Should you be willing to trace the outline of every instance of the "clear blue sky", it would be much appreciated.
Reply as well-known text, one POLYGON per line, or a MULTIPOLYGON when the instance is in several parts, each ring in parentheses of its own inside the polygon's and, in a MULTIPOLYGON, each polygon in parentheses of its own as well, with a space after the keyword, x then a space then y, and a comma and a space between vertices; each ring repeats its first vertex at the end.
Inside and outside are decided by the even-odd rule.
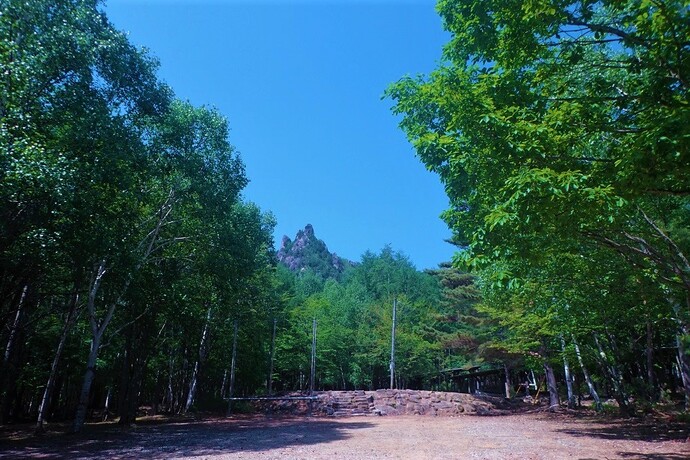
POLYGON ((275 237, 278 246, 284 233, 293 238, 296 232, 311 222, 317 237, 325 241, 331 251, 356 261, 367 249, 377 252, 387 244, 409 256, 418 269, 431 268, 451 258, 455 248, 444 241, 451 233, 438 216, 449 205, 438 177, 427 171, 411 149, 390 110, 391 101, 380 99, 387 85, 407 74, 428 73, 438 65, 442 46, 448 39, 431 0, 311 0, 241 0, 107 0, 106 13, 118 29, 127 31, 133 44, 146 47, 161 61, 160 77, 172 87, 178 97, 196 104, 214 106, 229 119, 231 143, 239 150, 251 181, 244 194, 246 199, 273 213, 278 221, 275 237))

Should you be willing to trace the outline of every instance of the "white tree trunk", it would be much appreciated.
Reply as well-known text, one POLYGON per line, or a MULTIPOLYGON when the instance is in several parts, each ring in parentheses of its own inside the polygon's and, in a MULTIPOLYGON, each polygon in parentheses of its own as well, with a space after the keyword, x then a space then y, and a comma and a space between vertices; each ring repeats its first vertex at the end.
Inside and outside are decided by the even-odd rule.
POLYGON ((206 345, 209 329, 212 309, 209 307, 200 342, 199 349, 199 356, 195 363, 193 371, 189 390, 184 412, 187 413, 193 404, 196 392, 199 370, 201 363, 206 358, 206 345))
POLYGON ((584 364, 584 363, 579 346, 573 335, 573 342, 576 353, 577 358, 590 393, 595 403, 595 408, 598 412, 602 407, 601 402, 592 380, 588 371, 584 364))
POLYGON ((561 335, 560 340, 561 340, 562 354, 564 366, 564 374, 566 382, 567 391, 568 399, 568 408, 575 408, 576 402, 575 395, 573 389, 573 382, 568 360, 565 353, 566 351, 566 346, 564 338, 561 335))
POLYGON ((599 352, 600 361, 605 371, 609 374, 610 380, 614 388, 615 393, 615 398, 619 405, 621 412, 625 413, 629 412, 629 405, 627 393, 626 393, 622 375, 615 362, 611 361, 603 348, 596 333, 593 336, 599 352))
POLYGON ((35 429, 37 433, 43 432, 46 415, 50 402, 50 398, 53 392, 59 363, 67 338, 77 316, 77 311, 79 299, 79 294, 75 293, 71 301, 70 309, 64 324, 55 354, 51 365, 49 377, 45 388, 43 394, 39 407, 36 425, 35 429))
POLYGON ((684 390, 685 402, 685 407, 686 411, 690 411, 690 359, 685 348, 682 340, 680 334, 677 334, 676 338, 677 342, 677 360, 684 390))
POLYGON ((26 298, 27 293, 28 289, 28 285, 25 285, 20 296, 19 301, 14 320, 12 326, 10 330, 10 334, 6 345, 3 360, 3 369, 7 370, 6 367, 9 362, 12 351, 17 333, 19 329, 19 325, 21 321, 21 317, 23 312, 23 305, 26 298))
POLYGON ((506 399, 510 399, 512 395, 511 396, 512 385, 510 375, 510 370, 507 365, 507 364, 504 363, 504 368, 505 378, 504 382, 505 386, 505 395, 506 399))
POLYGON ((99 263, 93 280, 90 287, 87 303, 87 310, 89 317, 89 322, 91 329, 91 344, 81 390, 75 418, 73 426, 73 432, 78 432, 82 429, 86 416, 91 388, 95 375, 95 369, 98 356, 104 331, 112 318, 115 307, 115 303, 111 304, 102 322, 99 325, 96 318, 96 300, 101 283, 106 271, 106 261, 104 260, 99 263))
POLYGON ((549 362, 549 361, 545 359, 543 364, 545 372, 546 380, 547 387, 549 395, 549 410, 553 411, 560 406, 560 401, 558 393, 557 385, 553 368, 549 362))

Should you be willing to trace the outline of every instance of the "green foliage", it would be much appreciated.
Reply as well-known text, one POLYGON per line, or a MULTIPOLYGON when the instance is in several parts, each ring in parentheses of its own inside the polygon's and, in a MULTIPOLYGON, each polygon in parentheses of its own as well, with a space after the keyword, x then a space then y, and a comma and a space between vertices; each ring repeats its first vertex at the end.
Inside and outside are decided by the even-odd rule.
POLYGON ((484 338, 479 331, 484 329, 473 308, 478 294, 471 277, 450 269, 428 273, 418 272, 405 255, 386 247, 380 253, 366 252, 360 262, 348 270, 342 280, 320 281, 320 277, 308 270, 294 275, 292 282, 286 269, 282 286, 289 294, 281 296, 286 300, 283 327, 279 328, 275 379, 278 389, 307 388, 312 319, 317 319, 317 387, 331 389, 380 388, 389 386, 389 371, 393 300, 397 299, 396 346, 396 385, 403 387, 428 385, 430 378, 441 368, 482 362, 478 350, 484 338))
MULTIPOLYGON (((690 36, 687 4, 679 1, 662 2, 497 1, 440 0, 436 6, 451 37, 439 68, 426 77, 407 77, 390 86, 386 94, 395 101, 394 112, 403 116, 401 125, 425 166, 440 175, 452 204, 444 216, 464 250, 457 255, 455 263, 473 269, 481 280, 483 312, 500 323, 496 333, 504 350, 548 357, 558 349, 556 337, 575 335, 592 343, 592 334, 603 330, 635 350, 628 340, 650 322, 665 344, 678 330, 687 332, 690 277, 688 228, 690 224, 690 171, 688 83, 690 72, 687 43, 690 36)), ((629 363, 631 358, 617 346, 615 364, 629 363)))
POLYGON ((274 302, 273 218, 239 195, 248 182, 241 159, 227 141, 228 123, 217 111, 176 100, 171 91, 156 77, 157 61, 128 42, 125 34, 113 28, 96 0, 73 0, 57 2, 3 0, 0 4, 0 258, 0 317, 14 319, 0 334, 8 358, 2 362, 0 389, 0 418, 24 417, 30 409, 33 417, 43 393, 55 357, 53 401, 47 415, 69 416, 77 398, 86 356, 91 348, 98 377, 91 391, 94 407, 101 407, 109 388, 124 423, 136 414, 136 406, 144 400, 164 401, 166 410, 182 411, 194 378, 207 401, 218 401, 224 371, 229 368, 233 318, 245 324, 240 342, 247 352, 242 357, 240 374, 251 392, 263 381, 256 369, 263 368, 269 309, 274 302), (59 342, 63 352, 56 356, 59 342))

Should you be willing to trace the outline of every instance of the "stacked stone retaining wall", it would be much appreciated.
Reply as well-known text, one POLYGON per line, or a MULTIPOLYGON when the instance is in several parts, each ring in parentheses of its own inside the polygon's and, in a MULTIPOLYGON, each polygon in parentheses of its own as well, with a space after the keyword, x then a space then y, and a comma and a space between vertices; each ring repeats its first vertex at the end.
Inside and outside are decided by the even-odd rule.
POLYGON ((328 391, 315 393, 317 399, 311 402, 291 400, 273 401, 267 404, 261 404, 258 409, 297 414, 305 414, 310 412, 314 415, 337 416, 380 415, 412 415, 453 416, 465 414, 469 415, 476 414, 482 415, 496 412, 496 407, 491 401, 470 394, 449 392, 407 390, 381 390, 371 391, 358 390, 354 391, 328 391))

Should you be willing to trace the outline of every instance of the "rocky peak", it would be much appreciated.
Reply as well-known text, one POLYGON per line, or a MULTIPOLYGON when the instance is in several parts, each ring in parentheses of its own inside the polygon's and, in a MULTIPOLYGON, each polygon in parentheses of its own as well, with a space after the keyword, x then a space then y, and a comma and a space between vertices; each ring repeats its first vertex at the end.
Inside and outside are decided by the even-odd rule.
POLYGON ((283 236, 280 249, 277 253, 277 260, 294 272, 299 272, 310 269, 324 278, 337 278, 351 262, 341 258, 336 254, 329 251, 325 243, 316 237, 312 224, 307 224, 304 229, 298 231, 294 241, 287 236, 283 236))

